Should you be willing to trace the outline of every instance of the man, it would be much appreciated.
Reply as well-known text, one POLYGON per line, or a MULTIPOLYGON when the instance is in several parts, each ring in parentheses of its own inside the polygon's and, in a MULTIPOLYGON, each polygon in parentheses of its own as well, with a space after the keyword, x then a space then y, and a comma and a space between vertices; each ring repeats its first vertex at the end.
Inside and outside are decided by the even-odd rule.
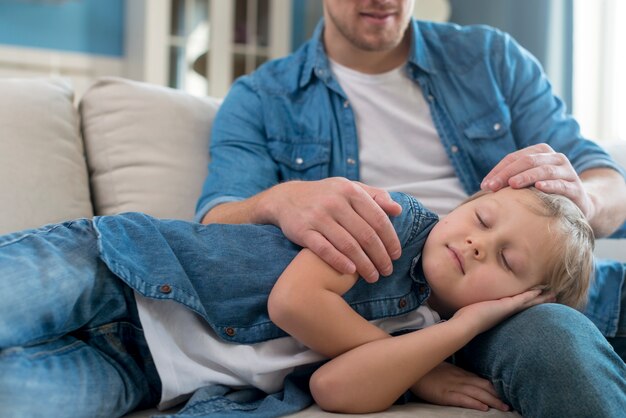
MULTIPOLYGON (((419 197, 426 205, 444 216, 466 196, 480 188, 495 190, 507 185, 518 188, 534 185, 541 190, 568 196, 583 210, 598 237, 607 235, 624 222, 626 213, 626 184, 618 166, 596 145, 581 138, 576 122, 564 114, 562 102, 552 95, 549 83, 536 61, 507 35, 485 28, 463 28, 411 20, 412 0, 324 0, 324 19, 309 42, 290 57, 271 63, 234 84, 214 123, 210 171, 196 212, 203 222, 241 223, 245 222, 277 224, 292 241, 311 249, 340 272, 357 272, 372 283, 390 272, 401 248, 387 215, 398 215, 399 208, 388 198, 387 190, 401 190, 419 197)), ((492 381, 499 397, 527 416, 610 416, 626 408, 626 367, 590 322, 575 311, 551 305, 532 308, 474 340, 458 356, 463 366, 492 381)), ((421 397, 430 402, 480 409, 507 408, 484 379, 444 363, 423 379, 421 397)), ((623 265, 612 264, 612 277, 601 271, 586 312, 608 337, 618 334, 620 293, 625 274, 623 265)))

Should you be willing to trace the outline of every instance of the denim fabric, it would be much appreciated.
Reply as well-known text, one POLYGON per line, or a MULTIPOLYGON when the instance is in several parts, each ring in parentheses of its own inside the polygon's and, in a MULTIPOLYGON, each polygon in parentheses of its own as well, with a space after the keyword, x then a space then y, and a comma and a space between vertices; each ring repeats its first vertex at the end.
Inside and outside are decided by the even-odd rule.
MULTIPOLYGON (((274 227, 259 225, 203 225, 180 221, 159 220, 140 214, 132 213, 65 223, 0 237, 0 282, 7 290, 0 299, 0 412, 9 417, 118 417, 136 408, 155 405, 160 398, 160 381, 144 338, 137 312, 133 290, 156 299, 172 299, 199 313, 226 339, 233 342, 259 342, 285 334, 269 321, 266 305, 269 291, 283 269, 299 250, 274 227)), ((437 220, 437 216, 423 208, 414 198, 395 192, 392 197, 403 207, 402 215, 391 219, 403 245, 403 256, 394 263, 394 273, 375 284, 358 283, 345 297, 355 310, 369 319, 399 315, 417 307, 427 298, 430 292, 420 267, 419 256, 426 237, 437 220)), ((236 391, 220 386, 201 388, 187 403, 180 416, 245 416, 272 417, 297 412, 312 403, 307 381, 314 367, 300 369, 286 379, 284 390, 268 396, 255 389, 236 391)))
MULTIPOLYGON (((203 317, 224 341, 249 344, 285 336, 284 332, 270 321, 267 311, 267 299, 275 281, 301 248, 288 241, 277 227, 266 225, 233 225, 217 224, 205 225, 173 220, 158 220, 142 214, 130 213, 119 216, 95 218, 94 225, 98 231, 102 258, 111 270, 144 296, 157 299, 171 299, 183 304, 203 317)), ((361 280, 343 296, 356 312, 368 320, 399 315, 415 309, 430 295, 424 279, 411 269, 437 216, 423 207, 416 199, 404 194, 394 192, 392 196, 403 208, 402 214, 391 219, 402 245, 403 255, 395 261, 393 274, 371 285, 361 280)))
MULTIPOLYGON (((443 145, 466 192, 470 194, 478 190, 481 181, 494 165, 509 153, 536 143, 547 142, 554 150, 565 153, 578 173, 591 168, 608 167, 625 173, 598 145, 582 137, 577 122, 568 115, 562 101, 553 95, 550 84, 538 62, 508 35, 486 26, 464 26, 413 21, 411 50, 406 72, 421 88, 430 105, 432 117, 443 145)), ((220 203, 242 200, 283 181, 299 179, 316 181, 334 175, 359 180, 358 140, 354 115, 344 92, 332 75, 321 39, 323 24, 322 20, 310 41, 289 57, 267 63, 254 73, 237 80, 221 106, 213 125, 209 171, 197 208, 196 218, 200 220, 209 209, 220 203)), ((606 336, 616 335, 621 293, 624 281, 623 266, 616 263, 604 270, 598 270, 588 310, 590 317, 606 336)))
POLYGON ((478 336, 455 356, 457 364, 492 381, 500 397, 524 417, 544 417, 548 418, 575 417, 623 417, 626 410, 626 366, 592 322, 579 312, 566 306, 555 304, 546 304, 531 308, 516 315, 489 331, 478 336))
POLYGON ((227 387, 220 385, 202 388, 196 391, 184 407, 174 415, 169 415, 161 418, 197 418, 201 417, 220 418, 234 418, 241 417, 270 418, 283 416, 292 414, 302 410, 309 406, 314 402, 309 390, 309 378, 319 365, 313 365, 296 370, 285 378, 283 390, 269 395, 259 390, 252 388, 240 390, 233 390, 227 387))
MULTIPOLYGON (((553 95, 550 84, 537 61, 508 35, 484 26, 461 27, 456 25, 412 21, 412 44, 406 72, 419 85, 430 104, 431 114, 442 142, 466 192, 470 194, 478 190, 482 178, 508 153, 536 143, 547 142, 557 151, 566 154, 578 172, 595 167, 610 167, 621 170, 609 156, 594 143, 583 138, 575 121, 566 114, 564 104, 553 95)), ((219 110, 213 125, 209 171, 197 208, 198 219, 216 204, 244 199, 283 181, 298 179, 313 180, 336 176, 359 180, 358 141, 354 115, 344 92, 332 75, 321 39, 323 20, 318 26, 312 39, 290 56, 267 63, 251 75, 242 77, 234 83, 219 110)))
MULTIPOLYGON (((615 337, 617 334, 626 335, 626 322, 624 322, 624 313, 620 317, 620 312, 626 311, 623 301, 626 296, 626 265, 621 262, 613 260, 596 260, 595 271, 595 275, 589 290, 588 302, 583 311, 586 316, 591 319, 603 334, 608 337, 615 337)), ((622 351, 621 355, 626 357, 626 351, 622 351)))
POLYGON ((160 397, 160 382, 140 326, 132 290, 108 270, 98 258, 95 232, 89 219, 66 223, 0 237, 0 283, 5 290, 0 297, 0 415, 13 418, 54 417, 116 417, 138 407, 154 405, 160 397))

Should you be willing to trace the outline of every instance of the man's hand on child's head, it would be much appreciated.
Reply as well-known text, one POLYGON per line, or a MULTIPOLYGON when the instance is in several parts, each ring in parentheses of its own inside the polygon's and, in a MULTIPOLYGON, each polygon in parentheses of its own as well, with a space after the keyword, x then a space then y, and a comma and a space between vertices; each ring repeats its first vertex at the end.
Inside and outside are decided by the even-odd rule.
POLYGON ((593 202, 584 187, 582 181, 566 156, 553 150, 548 144, 543 143, 527 147, 509 154, 505 157, 486 175, 481 184, 481 189, 486 190, 496 191, 504 187, 521 188, 533 186, 546 193, 562 194, 572 200, 583 212, 589 220, 593 210, 593 202))

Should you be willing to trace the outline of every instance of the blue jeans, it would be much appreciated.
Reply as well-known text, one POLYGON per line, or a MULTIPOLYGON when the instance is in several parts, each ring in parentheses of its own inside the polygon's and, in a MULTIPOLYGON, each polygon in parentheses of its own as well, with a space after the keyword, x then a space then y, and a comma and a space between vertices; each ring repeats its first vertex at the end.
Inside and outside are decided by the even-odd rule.
POLYGON ((0 293, 0 410, 3 416, 15 418, 28 417, 118 417, 136 408, 156 405, 160 396, 160 382, 141 329, 132 290, 114 275, 99 259, 95 233, 90 220, 79 220, 0 237, 0 286, 4 291, 0 293))
POLYGON ((516 315, 489 331, 478 336, 456 356, 457 364, 492 381, 501 398, 525 417, 613 417, 624 416, 626 409, 626 366, 594 324, 580 312, 565 306, 556 304, 546 304, 531 308, 516 315))
POLYGON ((626 289, 622 290, 620 307, 621 307, 619 320, 618 324, 619 324, 616 335, 607 339, 621 358, 626 362, 626 289))

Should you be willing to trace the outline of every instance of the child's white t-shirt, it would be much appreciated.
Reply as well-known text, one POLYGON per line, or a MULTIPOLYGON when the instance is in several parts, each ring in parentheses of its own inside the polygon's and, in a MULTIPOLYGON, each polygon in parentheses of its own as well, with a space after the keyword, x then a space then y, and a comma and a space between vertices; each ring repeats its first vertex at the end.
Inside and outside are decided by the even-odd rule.
MULTIPOLYGON (((297 367, 317 362, 326 358, 309 349, 290 336, 250 345, 228 343, 220 339, 210 327, 198 315, 179 303, 168 300, 156 300, 144 297, 135 292, 138 310, 144 333, 162 383, 162 394, 158 409, 166 409, 186 400, 194 391, 205 386, 219 384, 235 388, 255 387, 268 393, 272 393, 281 390, 284 378, 297 367)), ((439 315, 425 304, 417 309, 401 316, 372 321, 375 325, 389 333, 410 329, 419 329, 441 321, 439 315)))

